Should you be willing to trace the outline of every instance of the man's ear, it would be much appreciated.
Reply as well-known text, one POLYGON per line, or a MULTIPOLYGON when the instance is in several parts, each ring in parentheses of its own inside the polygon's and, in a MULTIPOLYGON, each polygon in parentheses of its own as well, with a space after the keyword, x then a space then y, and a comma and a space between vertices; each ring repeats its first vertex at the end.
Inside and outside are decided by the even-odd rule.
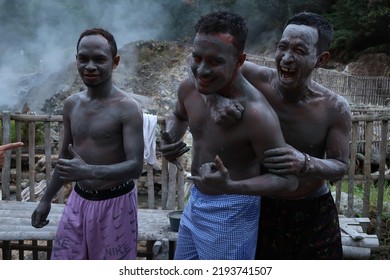
POLYGON ((327 51, 324 52, 318 56, 317 60, 316 67, 322 67, 329 61, 330 57, 330 53, 327 51))
POLYGON ((120 58, 120 56, 118 55, 114 57, 113 62, 113 69, 116 69, 119 64, 120 58))
POLYGON ((238 57, 237 65, 238 67, 236 68, 239 68, 243 65, 246 60, 246 53, 242 52, 244 53, 239 54, 238 57))

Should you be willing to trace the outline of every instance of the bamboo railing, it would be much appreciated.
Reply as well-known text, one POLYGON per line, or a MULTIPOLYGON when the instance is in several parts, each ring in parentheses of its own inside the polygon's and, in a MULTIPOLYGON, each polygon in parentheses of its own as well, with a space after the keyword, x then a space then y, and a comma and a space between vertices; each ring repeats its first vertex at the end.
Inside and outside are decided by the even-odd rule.
POLYGON ((336 204, 340 213, 341 186, 343 181, 348 183, 348 206, 345 215, 349 217, 360 215, 368 218, 370 210, 374 207, 376 208, 376 233, 379 237, 381 233, 381 223, 384 207, 384 198, 385 188, 389 188, 390 175, 387 171, 390 160, 389 141, 390 137, 389 132, 390 108, 386 112, 381 108, 377 111, 371 108, 370 111, 361 112, 357 109, 352 109, 352 124, 350 144, 350 156, 348 173, 342 181, 337 182, 336 191, 336 204), (354 206, 355 200, 355 189, 358 185, 363 186, 363 203, 361 213, 357 213, 354 206), (358 155, 364 155, 363 168, 358 173, 357 163, 359 162, 358 155), (371 192, 375 187, 377 191, 376 203, 371 203, 371 192), (372 171, 373 164, 378 165, 378 171, 374 173, 372 171), (373 157, 373 152, 377 152, 379 159, 373 157))
MULTIPOLYGON (((1 188, 4 200, 11 200, 10 184, 11 180, 11 153, 14 153, 15 163, 15 180, 16 190, 14 199, 21 201, 22 183, 23 172, 22 171, 22 159, 28 157, 28 185, 30 197, 29 201, 35 201, 35 192, 37 183, 36 165, 37 161, 36 156, 36 148, 37 144, 35 140, 39 124, 43 125, 44 131, 44 139, 45 179, 48 183, 52 174, 53 158, 59 154, 61 140, 57 143, 53 143, 53 130, 57 131, 60 140, 63 132, 62 116, 18 114, 12 114, 8 112, 0 113, 2 124, 2 144, 11 143, 11 135, 16 135, 15 141, 22 141, 22 135, 23 127, 28 127, 28 144, 26 154, 22 153, 23 148, 18 148, 13 151, 7 151, 2 172, 1 188), (53 147, 57 145, 53 155, 53 147), (14 121, 14 126, 10 125, 14 121)), ((185 173, 178 171, 174 164, 168 163, 165 159, 161 159, 161 207, 163 209, 183 209, 187 192, 185 189, 185 173)), ((148 208, 153 209, 157 207, 154 196, 155 192, 154 188, 155 178, 154 170, 152 165, 146 163, 146 182, 148 190, 148 208)), ((58 203, 64 203, 64 189, 62 188, 58 195, 58 203)), ((165 120, 158 117, 158 123, 161 128, 165 125, 165 120)))

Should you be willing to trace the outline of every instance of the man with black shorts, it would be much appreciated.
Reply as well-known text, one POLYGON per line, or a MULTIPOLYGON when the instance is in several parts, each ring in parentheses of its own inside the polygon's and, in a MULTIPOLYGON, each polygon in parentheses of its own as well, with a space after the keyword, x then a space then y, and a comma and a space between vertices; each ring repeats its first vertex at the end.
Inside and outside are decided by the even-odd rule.
POLYGON ((64 134, 59 158, 47 190, 32 215, 32 225, 39 229, 48 223, 47 217, 50 211, 51 200, 65 182, 77 182, 69 197, 56 234, 51 259, 136 259, 138 226, 137 221, 137 193, 133 179, 137 179, 142 172, 144 147, 143 132, 143 117, 140 107, 132 97, 115 86, 112 81, 113 70, 118 66, 120 60, 115 39, 108 31, 98 28, 86 30, 81 34, 77 43, 77 65, 79 73, 88 89, 70 96, 65 102, 63 112, 64 134))

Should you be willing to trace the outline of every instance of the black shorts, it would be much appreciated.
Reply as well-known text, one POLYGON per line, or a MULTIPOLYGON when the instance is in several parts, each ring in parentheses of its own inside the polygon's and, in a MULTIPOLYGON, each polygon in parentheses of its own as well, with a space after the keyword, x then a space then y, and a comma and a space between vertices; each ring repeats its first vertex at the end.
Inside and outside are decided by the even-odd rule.
POLYGON ((341 237, 337 210, 332 196, 329 192, 319 197, 315 198, 292 200, 285 200, 262 197, 257 248, 256 255, 256 259, 277 259, 288 260, 297 259, 301 260, 322 259, 343 259, 341 237))
POLYGON ((94 201, 110 199, 116 197, 118 197, 130 192, 134 189, 135 185, 134 181, 132 180, 103 190, 88 190, 81 188, 76 182, 74 189, 75 192, 85 199, 90 200, 96 200, 94 201))

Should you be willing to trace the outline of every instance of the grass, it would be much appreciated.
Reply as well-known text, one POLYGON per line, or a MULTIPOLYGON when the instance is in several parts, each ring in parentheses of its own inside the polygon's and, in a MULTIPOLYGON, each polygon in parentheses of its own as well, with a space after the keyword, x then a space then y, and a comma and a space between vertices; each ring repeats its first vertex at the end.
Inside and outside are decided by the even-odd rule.
MULTIPOLYGON (((377 187, 374 183, 372 183, 370 189, 370 205, 377 205, 378 201, 379 191, 377 187)), ((354 196, 358 198, 363 199, 364 196, 365 188, 364 184, 355 184, 354 189, 354 196)), ((385 181, 383 197, 384 204, 385 202, 390 203, 390 189, 389 182, 385 181)), ((341 191, 345 193, 349 193, 349 189, 348 182, 344 181, 343 181, 341 185, 341 191)), ((330 188, 332 192, 336 190, 336 186, 331 186, 330 188)))
MULTIPOLYGON (((379 249, 373 251, 371 255, 371 260, 390 260, 390 214, 389 207, 384 207, 383 212, 381 218, 381 232, 379 240, 380 244, 379 249)), ((370 189, 370 206, 369 217, 371 221, 367 229, 367 234, 376 234, 376 224, 377 212, 378 198, 379 192, 377 186, 372 182, 370 189)), ((364 184, 355 184, 354 189, 354 196, 357 198, 363 199, 364 195, 364 184)), ((383 200, 383 204, 390 204, 390 188, 389 183, 387 180, 384 187, 383 200)), ((347 193, 348 193, 348 182, 344 181, 341 185, 341 191, 347 193)), ((331 191, 335 191, 337 186, 331 186, 331 191)))

